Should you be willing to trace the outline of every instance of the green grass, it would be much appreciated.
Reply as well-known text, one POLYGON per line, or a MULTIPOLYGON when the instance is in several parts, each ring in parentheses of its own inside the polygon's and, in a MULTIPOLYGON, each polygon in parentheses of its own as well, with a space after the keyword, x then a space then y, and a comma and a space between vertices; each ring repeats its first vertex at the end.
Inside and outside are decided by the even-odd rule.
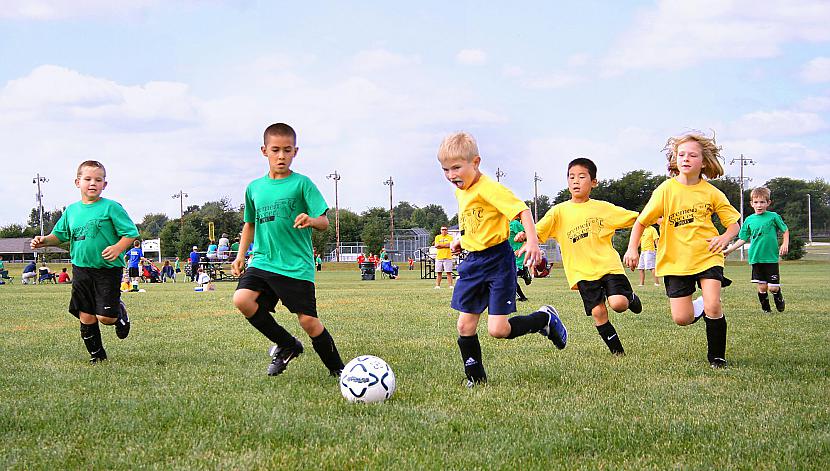
POLYGON ((197 293, 186 283, 144 286, 149 292, 125 294, 134 324, 130 338, 119 342, 110 328, 102 328, 110 361, 90 367, 75 318, 66 312, 70 286, 0 286, 0 469, 75 469, 152 468, 175 469, 543 469, 566 468, 591 469, 827 469, 830 464, 830 337, 826 325, 830 264, 809 261, 781 264, 787 312, 761 314, 745 264, 729 264, 727 274, 737 282, 723 293, 729 325, 728 370, 712 371, 705 360, 704 323, 682 328, 671 322, 663 289, 651 286, 637 289, 646 307, 642 314, 615 314, 611 316, 629 355, 612 358, 583 311, 578 293, 566 290, 561 270, 554 270, 552 279, 537 279, 526 291, 532 302, 519 305, 525 313, 546 302, 557 305, 570 332, 569 346, 560 352, 538 334, 512 340, 492 340, 479 328, 490 385, 469 391, 461 386, 463 371, 456 343, 455 314, 449 307, 450 290, 432 290, 432 283, 405 269, 401 280, 360 281, 356 269, 325 270, 318 277, 318 309, 346 361, 359 354, 375 354, 388 361, 397 375, 398 391, 390 401, 375 405, 348 404, 343 398, 293 317, 280 307, 276 318, 303 341, 307 350, 281 377, 266 377, 268 343, 234 309, 230 300, 235 284, 219 282, 217 292, 197 293))

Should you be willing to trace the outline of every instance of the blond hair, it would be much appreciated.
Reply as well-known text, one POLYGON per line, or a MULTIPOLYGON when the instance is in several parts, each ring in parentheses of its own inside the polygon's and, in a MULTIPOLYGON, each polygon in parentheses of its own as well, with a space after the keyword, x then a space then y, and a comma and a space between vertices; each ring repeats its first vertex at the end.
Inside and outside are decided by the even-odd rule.
POLYGON ((439 147, 438 156, 438 160, 451 160, 460 158, 469 162, 473 160, 479 153, 476 141, 474 137, 468 133, 460 131, 449 135, 444 139, 439 147))
POLYGON ((677 166, 677 153, 679 145, 692 141, 696 142, 701 146, 704 167, 700 173, 710 179, 717 178, 725 174, 724 170, 720 162, 722 158, 720 155, 721 147, 717 145, 714 136, 710 138, 698 132, 694 132, 678 136, 669 138, 663 150, 666 152, 668 163, 668 171, 671 176, 676 176, 680 173, 677 166))
POLYGON ((97 168, 101 170, 104 174, 104 178, 106 178, 106 172, 105 168, 103 164, 97 161, 93 160, 88 160, 81 163, 78 168, 76 176, 79 178, 81 175, 83 168, 88 167, 97 168))
POLYGON ((757 187, 752 190, 750 197, 751 199, 755 199, 756 197, 760 198, 764 198, 766 201, 770 201, 771 193, 769 189, 765 187, 757 187))

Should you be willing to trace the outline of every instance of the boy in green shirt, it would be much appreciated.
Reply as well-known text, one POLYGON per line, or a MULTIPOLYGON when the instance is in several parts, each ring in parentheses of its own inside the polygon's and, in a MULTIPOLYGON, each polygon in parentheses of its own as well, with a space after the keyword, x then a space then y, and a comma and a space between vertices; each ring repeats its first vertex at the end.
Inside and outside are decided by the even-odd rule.
POLYGON ((124 253, 139 235, 137 228, 124 209, 118 202, 100 197, 107 185, 105 167, 99 162, 90 160, 80 164, 75 182, 81 193, 81 200, 68 206, 50 234, 46 236, 35 236, 30 245, 34 249, 70 241, 70 255, 72 260, 73 280, 69 312, 79 319, 81 336, 90 355, 90 363, 94 364, 107 359, 107 354, 103 347, 99 324, 114 325, 118 339, 125 339, 130 331, 130 323, 125 306, 120 298, 120 282, 124 264, 124 253))
POLYGON ((246 189, 243 227, 240 246, 247 247, 255 241, 249 268, 245 269, 245 252, 239 251, 231 266, 234 276, 241 276, 233 298, 234 305, 246 318, 248 322, 276 345, 270 349, 272 361, 267 370, 269 376, 279 375, 285 370, 289 362, 304 352, 303 344, 275 321, 271 314, 279 300, 291 312, 297 315, 300 325, 312 340, 313 347, 331 374, 338 377, 344 366, 333 339, 317 316, 314 280, 315 266, 311 235, 312 229, 325 230, 329 224, 326 214, 328 206, 318 189, 308 177, 292 171, 290 167, 298 151, 295 132, 288 124, 278 123, 270 126, 264 131, 264 144, 260 149, 270 165, 268 174, 251 182, 246 189))
POLYGON ((788 254, 789 236, 788 227, 777 213, 766 210, 771 203, 770 196, 770 190, 764 187, 759 187, 752 190, 751 195, 751 205, 756 213, 746 218, 735 242, 723 252, 726 256, 749 241, 751 245, 748 251, 748 261, 752 269, 752 282, 758 284, 758 296, 763 312, 771 312, 768 296, 768 292, 772 292, 776 308, 780 312, 784 312, 785 304, 781 291, 778 261, 780 256, 788 254), (778 232, 783 232, 782 243, 778 247, 778 232))

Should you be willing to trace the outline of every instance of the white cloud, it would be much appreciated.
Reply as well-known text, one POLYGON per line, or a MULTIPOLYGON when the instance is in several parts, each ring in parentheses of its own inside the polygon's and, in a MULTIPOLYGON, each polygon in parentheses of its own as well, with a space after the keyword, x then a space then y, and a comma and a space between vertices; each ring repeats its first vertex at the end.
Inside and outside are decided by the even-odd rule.
POLYGON ((633 69, 651 68, 676 69, 690 67, 709 60, 777 57, 785 44, 795 41, 820 42, 830 41, 830 3, 822 0, 704 0, 692 2, 684 0, 659 0, 656 9, 643 10, 630 29, 619 38, 604 60, 605 74, 612 75, 633 69))
POLYGON ((830 111, 830 96, 811 96, 805 98, 798 103, 798 109, 808 112, 819 112, 830 111))
POLYGON ((158 0, 24 0, 5 0, 0 7, 0 18, 44 21, 93 16, 125 15, 138 10, 143 10, 160 3, 162 3, 158 0))
POLYGON ((830 58, 826 57, 817 57, 807 63, 801 71, 801 76, 804 81, 813 83, 826 82, 830 82, 830 58))
POLYGON ((477 66, 486 64, 487 60, 487 54, 483 51, 479 49, 465 49, 458 52, 456 56, 456 60, 461 64, 466 65, 472 65, 477 66))
POLYGON ((416 56, 408 56, 401 54, 394 53, 384 49, 375 49, 358 52, 352 60, 353 65, 356 70, 363 72, 371 72, 389 69, 393 69, 412 65, 416 65, 421 62, 420 58, 416 56))
POLYGON ((523 68, 519 66, 513 65, 505 65, 502 70, 502 74, 506 77, 514 78, 523 76, 525 72, 523 68))
POLYGON ((558 72, 540 76, 528 77, 521 81, 522 86, 532 89, 553 89, 562 88, 579 82, 583 79, 577 75, 571 73, 561 72, 558 72))
POLYGON ((776 111, 759 111, 746 114, 727 126, 727 134, 732 136, 750 138, 759 138, 767 136, 789 136, 806 135, 825 130, 829 127, 822 117, 814 113, 783 110, 776 111))
MULTIPOLYGON (((830 176, 830 149, 820 149, 812 148, 801 143, 784 141, 780 142, 756 139, 744 139, 725 141, 721 142, 728 155, 737 157, 741 154, 753 160, 754 165, 744 166, 744 175, 752 179, 749 186, 759 186, 772 179, 783 176, 802 179, 811 179, 816 175, 830 176), (787 174, 782 173, 782 169, 789 169, 787 174)), ((736 165, 725 165, 726 173, 734 176, 739 176, 740 168, 736 165)))

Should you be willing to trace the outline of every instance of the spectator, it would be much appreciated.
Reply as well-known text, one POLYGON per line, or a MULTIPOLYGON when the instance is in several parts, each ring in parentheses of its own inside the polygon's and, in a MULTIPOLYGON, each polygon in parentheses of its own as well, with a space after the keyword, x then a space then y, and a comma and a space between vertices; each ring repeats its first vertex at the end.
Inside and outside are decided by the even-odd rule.
POLYGON ((42 262, 41 266, 38 270, 39 275, 38 278, 38 283, 50 281, 56 284, 56 275, 47 266, 46 262, 42 262))
POLYGON ((33 260, 24 267, 22 274, 22 284, 29 284, 29 280, 31 280, 31 284, 36 284, 37 272, 36 262, 33 260))
POLYGON ((191 268, 191 275, 190 277, 192 282, 196 282, 197 278, 200 260, 200 256, 198 252, 197 253, 198 247, 193 245, 191 252, 189 256, 191 268))
POLYGON ((217 258, 217 254, 218 246, 215 242, 214 240, 210 240, 210 243, 207 250, 206 257, 207 257, 209 261, 215 261, 217 258))
POLYGON ((228 259, 228 255, 230 248, 230 243, 228 237, 227 239, 227 234, 223 233, 218 242, 218 250, 217 248, 218 259, 223 261, 228 259))
POLYGON ((60 284, 66 284, 71 283, 71 280, 69 275, 67 272, 67 268, 64 267, 58 275, 57 282, 60 284))
POLYGON ((173 267, 171 265, 169 260, 165 260, 163 266, 161 270, 162 282, 166 282, 168 278, 173 280, 175 283, 175 273, 173 267))
POLYGON ((8 271, 4 266, 3 258, 4 257, 0 256, 0 278, 4 279, 8 279, 9 278, 8 271))

